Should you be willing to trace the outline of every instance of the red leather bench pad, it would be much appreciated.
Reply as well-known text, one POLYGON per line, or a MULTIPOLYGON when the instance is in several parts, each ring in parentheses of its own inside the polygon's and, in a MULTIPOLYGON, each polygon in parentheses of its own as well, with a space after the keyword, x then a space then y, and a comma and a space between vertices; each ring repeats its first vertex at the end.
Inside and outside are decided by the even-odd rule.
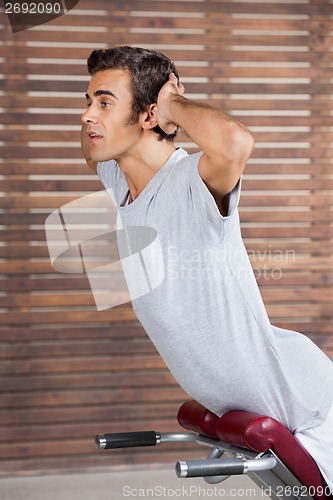
POLYGON ((285 465, 309 491, 314 491, 316 500, 330 498, 325 493, 327 486, 315 462, 312 458, 291 432, 273 418, 242 411, 234 411, 226 413, 220 418, 194 400, 188 400, 180 408, 178 414, 178 422, 183 428, 214 438, 218 438, 227 443, 243 448, 258 452, 273 451, 285 465))

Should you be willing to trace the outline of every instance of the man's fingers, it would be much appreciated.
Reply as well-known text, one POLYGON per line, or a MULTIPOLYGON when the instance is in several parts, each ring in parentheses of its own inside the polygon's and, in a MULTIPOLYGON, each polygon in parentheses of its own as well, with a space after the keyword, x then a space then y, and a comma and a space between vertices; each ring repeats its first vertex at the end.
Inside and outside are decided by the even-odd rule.
POLYGON ((174 133, 177 131, 178 127, 174 122, 168 122, 162 126, 162 124, 160 124, 160 126, 165 133, 169 135, 174 133))
POLYGON ((185 90, 184 86, 179 81, 175 75, 174 73, 170 73, 169 76, 169 80, 172 84, 173 83, 177 90, 177 94, 182 95, 184 94, 185 90))
POLYGON ((180 83, 178 84, 179 92, 182 96, 185 92, 185 86, 184 88, 183 84, 180 83))

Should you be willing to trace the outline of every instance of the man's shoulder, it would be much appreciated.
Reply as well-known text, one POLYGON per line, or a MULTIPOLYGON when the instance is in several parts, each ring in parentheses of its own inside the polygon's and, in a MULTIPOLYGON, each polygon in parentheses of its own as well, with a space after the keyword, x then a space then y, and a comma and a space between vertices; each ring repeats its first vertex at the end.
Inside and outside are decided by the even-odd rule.
POLYGON ((171 164, 173 175, 186 176, 190 175, 191 170, 193 171, 197 171, 199 162, 202 152, 197 152, 189 153, 182 148, 178 148, 175 153, 173 160, 171 164))

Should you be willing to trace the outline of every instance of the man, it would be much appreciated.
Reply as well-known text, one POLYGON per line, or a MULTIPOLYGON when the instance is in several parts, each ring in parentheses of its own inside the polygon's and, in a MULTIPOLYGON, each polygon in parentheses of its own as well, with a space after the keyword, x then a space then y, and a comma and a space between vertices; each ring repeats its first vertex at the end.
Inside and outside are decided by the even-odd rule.
POLYGON ((134 47, 119 47, 109 50, 93 51, 88 60, 88 70, 92 77, 86 94, 88 107, 83 115, 82 146, 88 165, 97 172, 105 187, 112 190, 124 226, 148 226, 156 229, 162 246, 165 268, 165 280, 148 294, 132 301, 134 311, 179 384, 195 399, 218 415, 234 409, 262 413, 276 418, 295 434, 318 463, 329 486, 333 489, 333 364, 309 339, 300 334, 279 329, 270 324, 241 237, 237 209, 240 192, 241 176, 254 144, 252 135, 244 126, 223 112, 186 98, 174 64, 162 54, 134 47), (182 149, 175 149, 173 139, 178 127, 182 128, 200 148, 200 153, 189 155, 182 149))

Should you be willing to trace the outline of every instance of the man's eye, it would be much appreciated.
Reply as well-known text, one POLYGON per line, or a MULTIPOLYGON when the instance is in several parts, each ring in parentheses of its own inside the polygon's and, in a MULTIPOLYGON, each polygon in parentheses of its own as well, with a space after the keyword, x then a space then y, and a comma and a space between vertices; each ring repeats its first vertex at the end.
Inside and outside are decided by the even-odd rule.
POLYGON ((103 102, 101 103, 102 107, 109 107, 110 105, 110 103, 108 102, 103 102))

